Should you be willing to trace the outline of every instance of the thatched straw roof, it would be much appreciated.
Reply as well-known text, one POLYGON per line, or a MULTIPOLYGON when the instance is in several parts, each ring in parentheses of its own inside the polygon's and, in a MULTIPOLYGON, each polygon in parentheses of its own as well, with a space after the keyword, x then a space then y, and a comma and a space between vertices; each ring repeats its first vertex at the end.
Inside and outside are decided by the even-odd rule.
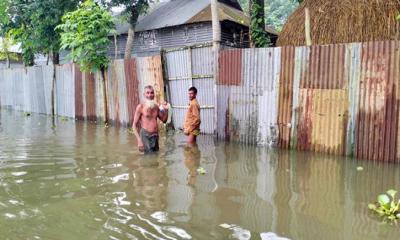
POLYGON ((396 17, 400 12, 400 0, 305 0, 289 18, 278 38, 277 46, 292 45, 298 46, 305 45, 305 30, 304 26, 305 18, 305 8, 309 8, 311 21, 311 34, 312 44, 326 44, 356 42, 387 40, 400 39, 400 21, 396 21, 396 17))

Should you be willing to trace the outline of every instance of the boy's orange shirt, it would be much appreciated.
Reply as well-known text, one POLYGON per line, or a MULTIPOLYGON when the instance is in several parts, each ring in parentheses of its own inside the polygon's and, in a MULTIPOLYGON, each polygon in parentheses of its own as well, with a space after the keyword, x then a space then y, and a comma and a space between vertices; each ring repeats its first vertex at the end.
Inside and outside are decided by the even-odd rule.
POLYGON ((201 121, 200 118, 200 106, 197 100, 198 99, 193 99, 190 103, 186 115, 184 125, 184 131, 190 133, 195 130, 199 130, 201 121))

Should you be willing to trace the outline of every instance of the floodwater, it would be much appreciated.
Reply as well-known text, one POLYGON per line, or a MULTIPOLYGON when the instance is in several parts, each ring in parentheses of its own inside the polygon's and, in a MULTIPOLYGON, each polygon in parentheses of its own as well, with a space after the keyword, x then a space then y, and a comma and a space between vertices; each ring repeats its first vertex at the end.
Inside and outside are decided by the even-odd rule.
POLYGON ((210 137, 200 136, 198 149, 185 147, 184 138, 179 134, 164 136, 161 140, 161 151, 156 155, 144 156, 138 153, 133 135, 123 128, 106 128, 95 124, 58 119, 54 128, 50 117, 39 115, 25 116, 20 112, 1 110, 0 115, 0 234, 2 239, 400 239, 400 226, 384 224, 368 210, 367 203, 375 201, 377 195, 391 188, 400 190, 400 166, 374 163, 318 154, 258 148, 217 141, 210 137), (201 166, 207 172, 201 176, 196 170, 201 166), (362 171, 356 170, 359 166, 363 167, 362 171))

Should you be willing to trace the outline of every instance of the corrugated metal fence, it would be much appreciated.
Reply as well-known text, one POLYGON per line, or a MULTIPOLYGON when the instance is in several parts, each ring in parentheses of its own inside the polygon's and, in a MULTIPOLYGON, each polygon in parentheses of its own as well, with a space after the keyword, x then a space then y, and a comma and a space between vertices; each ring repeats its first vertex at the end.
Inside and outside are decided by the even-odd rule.
MULTIPOLYGON (((133 121, 133 117, 136 107, 139 102, 140 86, 151 84, 155 86, 156 90, 157 99, 162 100, 164 97, 161 57, 146 57, 127 60, 116 60, 111 63, 105 76, 106 89, 109 120, 114 124, 131 125, 133 121)), ((100 73, 94 74, 82 73, 76 65, 72 64, 56 66, 55 95, 55 111, 58 116, 62 116, 90 121, 99 121, 104 119, 103 84, 100 73)), ((21 111, 47 114, 51 114, 51 93, 53 77, 53 66, 34 66, 36 67, 5 69, 0 69, 0 102, 1 106, 10 108, 21 111)))
POLYGON ((180 49, 172 49, 164 51, 164 59, 165 73, 170 95, 170 99, 173 109, 173 121, 176 128, 183 128, 185 113, 187 110, 189 101, 187 93, 189 88, 193 86, 199 90, 197 96, 201 109, 201 133, 213 134, 215 129, 214 114, 216 114, 214 105, 216 104, 215 80, 213 74, 213 68, 214 64, 212 52, 212 47, 208 45, 202 46, 193 46, 180 49))
MULTIPOLYGON (((202 109, 202 132, 212 134, 216 128, 219 137, 250 144, 268 145, 342 155, 353 155, 358 158, 400 163, 400 93, 400 41, 387 41, 319 46, 254 49, 234 49, 221 51, 219 62, 219 79, 216 83, 213 74, 213 54, 210 45, 168 50, 164 52, 163 64, 160 56, 113 61, 106 75, 106 93, 108 97, 108 109, 109 117, 112 122, 124 125, 131 124, 135 108, 139 102, 142 88, 148 84, 155 85, 157 101, 162 101, 164 97, 163 69, 167 79, 166 83, 173 108, 173 119, 175 127, 181 127, 188 102, 187 89, 191 86, 195 86, 199 89, 198 99, 202 109)), ((103 118, 103 100, 102 82, 99 75, 82 74, 75 65, 63 65, 56 68, 56 111, 58 115, 87 120, 98 120, 103 118)), ((51 90, 53 70, 51 66, 0 70, 0 102, 2 106, 9 106, 17 110, 50 114, 51 110, 51 90)))
POLYGON ((400 88, 400 41, 395 41, 358 43, 320 46, 229 50, 222 51, 220 55, 220 78, 218 82, 218 136, 248 143, 277 145, 282 148, 290 148, 342 155, 353 155, 358 158, 394 162, 400 162, 399 92, 400 88))
POLYGON ((50 66, 43 66, 39 67, 6 69, 0 69, 0 102, 2 106, 7 106, 20 111, 33 112, 47 114, 51 114, 51 89, 53 74, 53 68, 50 66))
POLYGON ((222 51, 220 55, 220 69, 218 87, 219 100, 217 108, 220 114, 218 118, 218 134, 233 140, 253 144, 271 144, 277 141, 277 136, 276 127, 277 117, 279 78, 280 66, 279 64, 281 51, 276 48, 270 48, 268 49, 256 49, 232 50, 222 51))

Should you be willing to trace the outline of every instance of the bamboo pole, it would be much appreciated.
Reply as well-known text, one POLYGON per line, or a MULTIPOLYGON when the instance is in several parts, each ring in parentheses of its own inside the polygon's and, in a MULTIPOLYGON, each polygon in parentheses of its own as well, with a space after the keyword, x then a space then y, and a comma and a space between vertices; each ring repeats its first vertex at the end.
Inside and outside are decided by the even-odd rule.
POLYGON ((311 34, 310 17, 309 9, 307 8, 305 8, 305 33, 306 45, 308 46, 312 45, 311 34))

